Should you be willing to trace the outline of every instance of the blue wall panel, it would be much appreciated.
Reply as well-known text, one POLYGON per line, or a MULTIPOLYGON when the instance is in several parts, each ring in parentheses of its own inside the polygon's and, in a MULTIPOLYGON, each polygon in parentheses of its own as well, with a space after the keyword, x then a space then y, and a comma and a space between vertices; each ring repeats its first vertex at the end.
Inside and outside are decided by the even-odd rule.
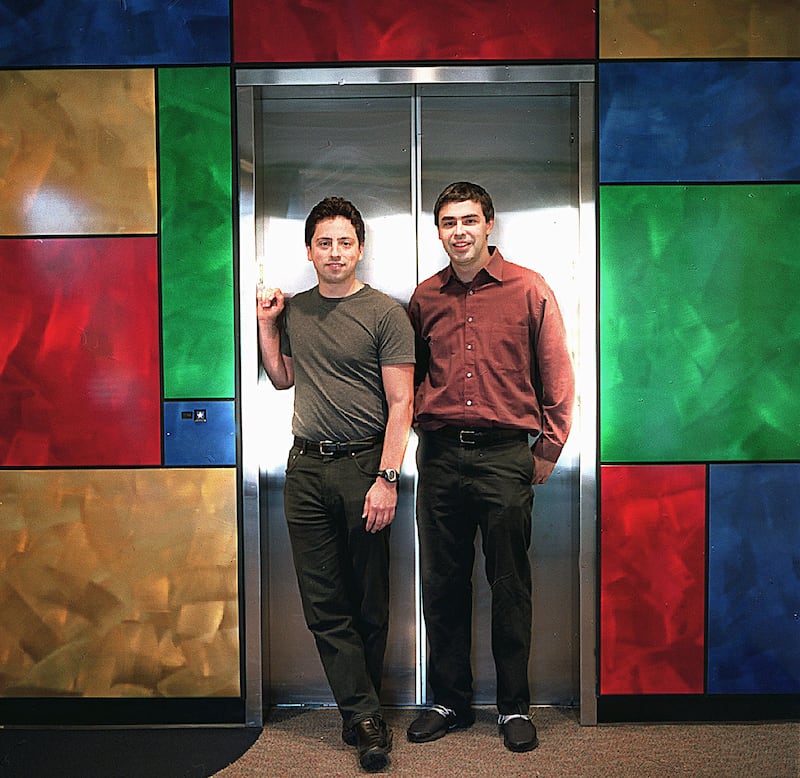
POLYGON ((236 464, 236 433, 234 411, 234 403, 229 401, 192 400, 194 401, 164 402, 164 462, 166 466, 212 466, 236 464))
POLYGON ((101 3, 96 0, 42 0, 36 3, 0 2, 0 66, 127 65, 221 63, 230 63, 230 25, 228 0, 105 0, 101 3))
POLYGON ((800 62, 727 62, 684 62, 604 63, 599 68, 600 154, 600 183, 656 182, 800 181, 800 62))
POLYGON ((711 465, 709 483, 708 691, 713 694, 763 694, 800 693, 800 465, 796 464, 711 465))

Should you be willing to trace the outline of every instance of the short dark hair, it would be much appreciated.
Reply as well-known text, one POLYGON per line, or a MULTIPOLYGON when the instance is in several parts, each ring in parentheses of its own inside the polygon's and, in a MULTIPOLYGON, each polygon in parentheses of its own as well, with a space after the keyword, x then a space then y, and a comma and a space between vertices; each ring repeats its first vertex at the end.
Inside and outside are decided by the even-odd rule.
POLYGON ((359 244, 363 246, 365 239, 365 228, 363 219, 357 208, 349 201, 340 197, 326 197, 312 208, 305 222, 305 244, 310 247, 316 227, 319 222, 341 216, 349 220, 354 227, 359 244))
POLYGON ((439 196, 434 207, 434 220, 437 227, 439 226, 439 214, 442 207, 449 203, 469 201, 475 201, 480 204, 486 221, 488 222, 494 219, 495 212, 492 200, 488 192, 480 186, 470 182, 461 181, 449 184, 439 196))

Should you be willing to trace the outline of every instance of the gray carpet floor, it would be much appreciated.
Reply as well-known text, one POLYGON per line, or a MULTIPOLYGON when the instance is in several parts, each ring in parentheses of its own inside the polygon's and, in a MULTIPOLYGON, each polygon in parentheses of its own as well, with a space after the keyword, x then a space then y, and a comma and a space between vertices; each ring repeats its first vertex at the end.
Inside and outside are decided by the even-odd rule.
MULTIPOLYGON (((406 741, 405 729, 418 711, 407 709, 388 709, 384 715, 394 730, 393 758, 385 774, 429 778, 466 776, 548 778, 800 778, 800 723, 794 722, 703 724, 631 724, 588 727, 579 725, 576 711, 562 708, 535 708, 534 717, 541 745, 527 754, 513 754, 504 748, 496 724, 496 715, 490 708, 478 709, 476 723, 471 729, 451 733, 436 742, 415 745, 406 741)), ((343 744, 340 738, 340 719, 335 709, 273 708, 259 738, 236 761, 214 774, 220 778, 250 778, 366 775, 357 765, 356 750, 343 744)))

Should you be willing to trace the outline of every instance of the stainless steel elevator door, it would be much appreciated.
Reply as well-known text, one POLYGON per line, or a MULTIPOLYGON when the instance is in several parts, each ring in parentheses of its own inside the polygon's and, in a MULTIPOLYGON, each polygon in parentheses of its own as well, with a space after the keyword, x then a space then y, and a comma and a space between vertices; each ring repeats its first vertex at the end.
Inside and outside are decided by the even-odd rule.
MULTIPOLYGON (((506 259, 539 271, 553 287, 566 321, 574 355, 578 340, 578 291, 575 279, 579 253, 579 207, 576 97, 568 85, 491 85, 420 86, 422 226, 419 233, 421 279, 440 269, 447 261, 433 224, 433 205, 440 191, 453 180, 470 180, 481 184, 492 195, 497 221, 489 242, 498 246, 506 259)), ((579 624, 578 605, 579 495, 578 448, 575 435, 569 442, 550 481, 535 490, 531 557, 534 585, 534 625, 529 674, 533 702, 544 704, 573 704, 579 697, 579 624)), ((495 703, 496 682, 490 642, 490 595, 478 536, 473 584, 473 665, 476 702, 495 703)))
MULTIPOLYGON (((256 150, 256 228, 258 252, 265 283, 291 293, 315 286, 316 278, 304 246, 304 221, 310 209, 325 196, 341 196, 351 200, 361 211, 366 227, 364 258, 357 274, 361 280, 406 304, 416 282, 416 251, 410 180, 412 127, 409 88, 393 95, 370 95, 367 88, 352 96, 340 89, 334 99, 324 94, 275 99, 265 98, 255 104, 261 130, 256 150)), ((262 518, 266 582, 264 588, 264 656, 270 687, 264 697, 275 705, 333 701, 311 636, 305 627, 282 505, 285 460, 290 446, 293 390, 277 393, 262 378, 265 441, 261 466, 265 475, 268 506, 262 518)), ((404 465, 398 510, 391 529, 391 579, 392 603, 389 644, 385 665, 384 698, 399 705, 415 702, 415 618, 413 468, 404 465)))
MULTIPOLYGON (((578 156, 576 142, 577 99, 569 84, 513 84, 387 85, 360 87, 284 87, 256 90, 255 228, 258 260, 266 283, 293 293, 315 285, 313 270, 304 253, 303 222, 310 208, 326 194, 351 198, 365 217, 367 237, 360 278, 406 304, 416 283, 447 264, 433 224, 432 207, 440 190, 453 180, 474 180, 492 193, 498 217, 492 239, 508 259, 541 271, 557 292, 575 348, 578 342, 578 156)), ((259 418, 246 422, 258 425, 262 493, 263 625, 265 699, 272 704, 332 703, 332 699, 311 637, 304 624, 282 507, 283 471, 290 443, 292 392, 275 392, 263 377, 259 383, 259 418)), ((537 488, 531 556, 534 573, 534 630, 530 672, 533 700, 542 704, 573 704, 579 697, 578 543, 579 539, 579 449, 573 435, 549 484, 537 488)), ((415 440, 413 434, 403 469, 399 509, 392 530, 391 622, 383 695, 386 704, 410 704, 426 702, 424 624, 420 613, 414 518, 415 440)), ((473 659, 476 703, 494 703, 495 684, 488 629, 489 595, 478 538, 474 596, 473 659)))

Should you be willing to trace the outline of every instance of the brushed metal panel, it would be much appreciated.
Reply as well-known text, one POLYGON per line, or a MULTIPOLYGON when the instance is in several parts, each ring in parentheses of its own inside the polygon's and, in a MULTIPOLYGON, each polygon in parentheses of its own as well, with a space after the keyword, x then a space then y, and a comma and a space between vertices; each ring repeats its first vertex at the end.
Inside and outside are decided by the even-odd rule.
POLYGON ((467 84, 476 89, 484 88, 490 90, 503 83, 524 83, 534 90, 544 83, 594 82, 594 65, 571 63, 562 65, 525 65, 513 66, 491 65, 460 66, 456 65, 440 66, 334 67, 322 67, 311 70, 294 68, 264 68, 238 69, 235 74, 237 86, 269 86, 271 96, 281 96, 273 87, 301 87, 303 95, 311 95, 311 87, 327 85, 341 88, 354 85, 368 90, 376 85, 401 84, 425 85, 438 84, 467 84))
MULTIPOLYGON (((416 283, 416 252, 411 204, 411 118, 409 97, 380 97, 263 99, 256 107, 260 128, 256 165, 256 226, 259 270, 268 286, 279 286, 289 294, 317 284, 312 265, 307 261, 303 232, 305 218, 312 206, 326 195, 340 195, 353 201, 364 217, 366 229, 365 255, 357 273, 362 280, 406 303, 416 283)), ((259 388, 263 414, 258 422, 260 461, 266 484, 266 556, 270 568, 263 612, 269 626, 269 648, 264 652, 270 679, 270 700, 281 703, 333 701, 311 635, 305 627, 282 505, 283 471, 291 440, 290 426, 293 391, 275 392, 264 378, 259 388)), ((392 606, 383 695, 389 703, 413 703, 415 655, 415 596, 413 570, 414 527, 412 481, 404 475, 396 519, 392 527, 392 606)), ((414 470, 406 463, 403 469, 407 474, 414 470)))
POLYGON ((207 469, 144 469, 0 471, 0 655, 3 659, 0 677, 0 697, 239 697, 240 689, 238 571, 235 468, 207 469))
MULTIPOLYGON (((243 606, 244 610, 244 673, 245 715, 249 726, 261 726, 263 722, 264 690, 269 684, 268 668, 262 662, 262 569, 265 575, 269 568, 262 564, 261 544, 259 470, 257 447, 258 433, 254 426, 240 424, 241 457, 243 606)), ((237 133, 239 169, 239 292, 241 332, 256 333, 256 314, 251 293, 257 283, 255 225, 255 120, 253 108, 253 94, 251 89, 238 89, 237 94, 237 133)), ((258 347, 255 337, 239 336, 241 419, 250 419, 257 416, 258 358, 258 347)))
POLYGON ((155 87, 152 69, 126 70, 96 70, 0 71, 0 172, 5 183, 0 192, 0 235, 151 234, 157 232, 156 191, 155 87))
POLYGON ((657 3, 646 3, 633 0, 603 0, 599 5, 600 16, 599 35, 600 57, 604 59, 619 58, 766 58, 797 57, 800 53, 800 8, 796 3, 783 0, 704 0, 688 3, 683 0, 661 0, 657 3))
MULTIPOLYGON (((577 267, 579 256, 579 196, 578 185, 577 102, 570 89, 563 86, 554 94, 541 94, 541 87, 528 95, 517 85, 516 93, 496 95, 478 85, 460 87, 454 96, 427 96, 427 88, 421 89, 421 153, 422 225, 418 236, 420 279, 426 278, 448 263, 433 223, 432 206, 439 193, 451 180, 477 180, 493 197, 497 218, 490 242, 499 246, 506 259, 542 272, 555 291, 564 316, 574 360, 578 344, 579 294, 577 267)), ((578 447, 571 436, 551 480, 536 489, 530 554, 534 584, 534 628, 529 673, 534 704, 572 704, 578 699, 578 552, 579 532, 578 447)), ((473 667, 476 703, 494 704, 496 691, 495 667, 491 652, 489 621, 491 593, 483 570, 484 561, 478 536, 473 588, 473 667)))
POLYGON ((578 87, 578 131, 579 153, 578 166, 580 250, 578 264, 580 289, 579 332, 577 372, 578 400, 576 408, 578 428, 573 431, 574 442, 579 448, 580 518, 578 561, 579 572, 580 678, 580 720, 583 725, 597 724, 597 563, 597 504, 598 432, 597 357, 598 339, 597 316, 597 289, 598 277, 596 236, 597 232, 595 154, 595 90, 593 84, 581 83, 578 87))
MULTIPOLYGON (((565 311, 578 369, 580 390, 576 426, 549 485, 537 489, 533 555, 536 582, 534 652, 531 658, 532 685, 536 701, 575 703, 579 696, 587 703, 583 723, 596 722, 595 621, 594 603, 596 490, 595 296, 594 133, 593 66, 516 67, 268 69, 236 71, 240 94, 253 95, 257 145, 253 170, 242 160, 247 181, 254 174, 258 202, 253 225, 245 212, 243 284, 262 273, 265 281, 296 291, 316 282, 305 258, 301 226, 308 209, 324 194, 350 195, 367 219, 367 249, 384 241, 384 233, 407 248, 397 253, 397 268, 380 275, 374 262, 365 261, 362 277, 405 303, 416 282, 447 261, 436 238, 430 210, 438 188, 459 177, 479 178, 502 204, 498 210, 499 244, 508 257, 543 271, 556 290, 565 311), (407 100, 410 115, 393 123, 410 130, 407 184, 410 194, 400 194, 401 163, 392 163, 374 142, 360 163, 356 126, 381 127, 363 113, 381 103, 395 111, 407 100), (465 158, 463 169, 451 147, 474 123, 491 161, 465 158), (438 112, 462 111, 437 142, 425 117, 447 104, 443 99, 457 100, 438 112), (397 189, 388 199, 375 196, 388 169, 397 189), (272 191, 262 157, 270 148, 275 157, 272 191), (517 151, 504 151, 508 123, 517 151), (317 140, 303 151, 297 139, 304 134, 317 140), (299 109, 305 118, 292 124, 291 114, 299 109), (527 161, 514 164, 520 146, 527 161), (499 120, 486 119, 486 106, 499 120), (474 110, 474 99, 488 101, 474 110), (526 124, 534 126, 533 143, 526 124), (428 142, 434 157, 425 157, 428 142)), ((254 388, 254 401, 243 427, 257 430, 251 443, 261 469, 262 552, 266 568, 263 593, 265 693, 272 704, 333 703, 312 640, 303 620, 282 509, 283 468, 291 439, 292 392, 277 392, 263 379, 254 388)), ((401 500, 392 538, 392 616, 384 698, 389 705, 425 701, 425 640, 418 588, 413 500, 416 479, 413 434, 403 469, 401 500)), ((476 625, 477 702, 494 698, 488 631, 476 625)), ((486 590, 476 594, 477 621, 486 609, 486 590)))

